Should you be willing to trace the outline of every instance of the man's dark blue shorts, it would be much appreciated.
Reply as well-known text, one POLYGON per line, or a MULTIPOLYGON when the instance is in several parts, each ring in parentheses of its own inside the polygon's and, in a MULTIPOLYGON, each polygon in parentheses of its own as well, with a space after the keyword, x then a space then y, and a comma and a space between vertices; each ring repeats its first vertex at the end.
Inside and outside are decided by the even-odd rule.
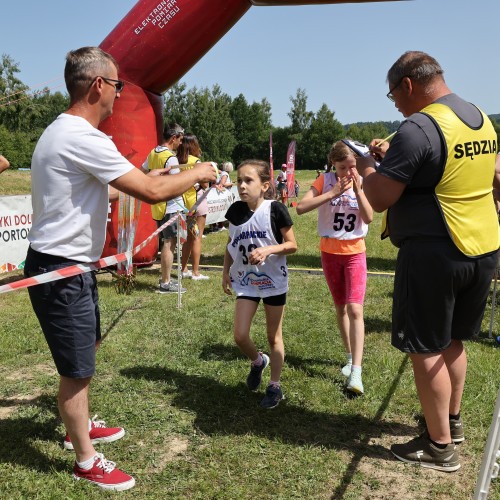
MULTIPOLYGON (((92 376, 95 371, 95 360, 96 342, 101 338, 97 283, 93 271, 75 276, 31 287, 28 289, 31 302, 40 324, 50 349, 59 374, 71 378, 84 378, 92 376)), ((40 253, 29 247, 24 272, 26 277, 38 275, 80 263, 61 257, 40 253)))
MULTIPOLYGON (((162 238, 165 240, 169 239, 173 239, 177 237, 178 224, 176 220, 175 222, 171 224, 165 228, 161 231, 162 238)), ((177 215, 175 212, 170 214, 165 214, 164 218, 160 221, 156 221, 158 228, 164 224, 177 215)))

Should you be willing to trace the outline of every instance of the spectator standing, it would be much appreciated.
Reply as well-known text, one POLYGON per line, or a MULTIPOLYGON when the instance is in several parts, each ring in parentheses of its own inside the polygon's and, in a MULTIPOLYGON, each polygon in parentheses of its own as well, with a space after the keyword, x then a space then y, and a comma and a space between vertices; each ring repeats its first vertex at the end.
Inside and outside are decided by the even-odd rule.
MULTIPOLYGON (((201 214, 198 208, 194 216, 194 221, 188 224, 189 229, 187 239, 182 248, 182 277, 191 279, 194 281, 209 280, 209 276, 201 274, 199 268, 201 256, 203 231, 205 227, 207 212, 207 208, 204 200, 201 205, 201 214), (190 256, 192 260, 192 270, 188 270, 188 264, 190 256)), ((184 168, 193 168, 196 163, 200 162, 200 158, 202 153, 197 137, 192 134, 185 134, 183 141, 177 151, 177 157, 179 162, 186 165, 184 168)), ((191 189, 184 195, 186 203, 189 210, 196 202, 198 198, 197 193, 209 187, 208 184, 198 184, 190 188, 191 189)))
POLYGON ((279 200, 286 206, 288 198, 287 181, 287 164, 282 164, 280 173, 278 175, 277 192, 279 200))
MULTIPOLYGON (((230 178, 229 174, 234 168, 232 162, 226 162, 222 164, 222 167, 219 171, 219 178, 218 182, 214 185, 217 193, 223 193, 227 190, 231 188, 233 184, 230 178)), ((225 221, 221 221, 213 225, 213 232, 225 231, 227 230, 225 221)))
MULTIPOLYGON (((176 123, 170 123, 164 128, 163 137, 163 142, 152 150, 145 161, 142 166, 143 171, 151 171, 157 169, 164 169, 164 173, 171 175, 179 174, 180 170, 178 166, 179 162, 176 156, 177 149, 182 142, 184 135, 184 131, 182 127, 176 123)), ((163 244, 160 255, 161 265, 161 277, 158 290, 160 294, 171 293, 178 293, 179 289, 179 283, 171 278, 171 274, 174 261, 175 250, 177 243, 178 222, 177 221, 163 229, 161 233, 163 240, 163 244)), ((180 211, 185 209, 182 196, 179 196, 167 202, 162 202, 151 206, 152 216, 156 222, 158 227, 160 227, 172 218, 180 211)), ((181 293, 185 292, 186 288, 181 288, 181 293)))

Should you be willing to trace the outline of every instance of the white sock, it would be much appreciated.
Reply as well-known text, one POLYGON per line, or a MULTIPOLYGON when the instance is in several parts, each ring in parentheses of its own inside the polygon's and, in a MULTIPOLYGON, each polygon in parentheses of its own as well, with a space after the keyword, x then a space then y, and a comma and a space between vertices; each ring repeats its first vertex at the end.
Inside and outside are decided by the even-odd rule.
POLYGON ((76 462, 79 468, 83 469, 84 470, 90 470, 92 467, 94 463, 96 456, 93 456, 87 460, 83 462, 76 462))
POLYGON ((261 366, 264 361, 264 360, 260 352, 258 353, 258 357, 253 361, 250 363, 254 366, 261 366))
POLYGON ((348 353, 346 354, 347 360, 347 364, 352 364, 352 353, 348 353))
POLYGON ((360 374, 361 374, 362 370, 362 367, 357 365, 352 365, 352 369, 351 367, 352 373, 356 373, 356 372, 360 374))

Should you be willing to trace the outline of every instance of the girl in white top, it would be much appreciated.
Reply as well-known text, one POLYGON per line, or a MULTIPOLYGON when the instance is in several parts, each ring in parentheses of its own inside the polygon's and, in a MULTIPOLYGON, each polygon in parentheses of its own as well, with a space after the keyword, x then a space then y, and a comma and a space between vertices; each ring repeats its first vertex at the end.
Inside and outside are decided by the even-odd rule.
POLYGON ((280 377, 284 359, 284 346, 282 336, 282 323, 288 285, 288 272, 285 255, 295 253, 297 246, 290 217, 286 206, 272 199, 270 168, 268 163, 260 160, 247 160, 237 167, 237 184, 240 200, 232 204, 225 216, 229 223, 229 239, 225 254, 222 284, 225 293, 231 295, 231 289, 235 290, 237 297, 234 322, 234 339, 239 348, 251 361, 251 369, 247 379, 247 387, 254 392, 261 383, 263 369, 271 362, 271 378, 261 405, 265 408, 275 408, 284 397, 280 384, 280 377), (270 348, 270 357, 258 351, 250 336, 251 323, 261 298, 263 299, 266 317, 267 335, 270 348))

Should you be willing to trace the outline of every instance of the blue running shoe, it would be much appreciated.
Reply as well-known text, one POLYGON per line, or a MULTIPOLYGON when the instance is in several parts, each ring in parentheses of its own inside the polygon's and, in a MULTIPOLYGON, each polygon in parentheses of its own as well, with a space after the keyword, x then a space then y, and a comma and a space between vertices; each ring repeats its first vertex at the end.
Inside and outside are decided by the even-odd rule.
POLYGON ((272 409, 278 406, 281 400, 285 399, 281 388, 278 386, 269 385, 266 390, 265 396, 260 404, 261 407, 267 409, 272 409))
POLYGON ((256 391, 260 385, 262 380, 262 373, 265 368, 269 365, 269 357, 263 353, 258 353, 262 355, 263 361, 261 365, 257 366, 252 365, 250 371, 249 375, 247 377, 246 383, 248 388, 252 391, 256 391))

